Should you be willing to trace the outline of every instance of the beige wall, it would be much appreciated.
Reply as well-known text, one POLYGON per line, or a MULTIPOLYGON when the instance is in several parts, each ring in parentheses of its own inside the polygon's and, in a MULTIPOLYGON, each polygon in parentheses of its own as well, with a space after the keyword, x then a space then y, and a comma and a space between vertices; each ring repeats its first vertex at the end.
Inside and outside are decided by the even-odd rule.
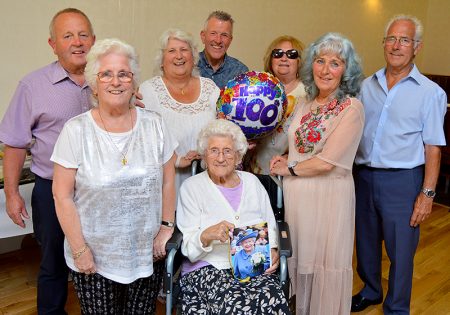
POLYGON ((424 33, 425 41, 423 50, 422 71, 426 73, 445 75, 450 75, 450 0, 428 0, 428 9, 426 21, 427 21, 424 33))
POLYGON ((363 60, 365 73, 370 74, 384 65, 381 43, 385 22, 393 15, 399 13, 407 13, 415 15, 421 19, 425 26, 425 47, 418 57, 417 62, 422 71, 450 75, 450 57, 449 53, 450 33, 449 21, 450 1, 446 0, 298 0, 213 0, 57 0, 28 0, 12 1, 0 0, 0 20, 3 26, 0 30, 1 53, 0 64, 0 118, 6 109, 18 82, 23 75, 56 59, 47 43, 48 33, 48 23, 55 12, 66 7, 73 6, 83 10, 90 18, 93 23, 97 38, 116 37, 123 39, 136 47, 141 57, 142 78, 146 79, 151 76, 157 40, 162 31, 170 27, 178 27, 193 33, 200 45, 199 32, 208 13, 213 10, 220 9, 230 12, 236 21, 234 32, 234 40, 229 51, 230 55, 238 57, 252 69, 261 70, 263 53, 271 40, 280 34, 289 34, 297 37, 307 44, 325 32, 336 31, 347 35, 354 43, 363 60))

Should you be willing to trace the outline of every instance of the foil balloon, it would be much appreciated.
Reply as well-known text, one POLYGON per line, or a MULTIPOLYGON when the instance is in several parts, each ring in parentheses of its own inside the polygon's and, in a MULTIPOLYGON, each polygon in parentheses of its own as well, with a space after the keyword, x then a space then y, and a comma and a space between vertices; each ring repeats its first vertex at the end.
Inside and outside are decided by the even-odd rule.
POLYGON ((241 74, 230 80, 227 84, 221 91, 220 96, 217 102, 217 117, 227 119, 233 122, 239 126, 249 140, 261 138, 269 134, 277 128, 282 122, 287 104, 287 100, 283 85, 278 79, 269 73, 263 72, 250 71, 241 74))

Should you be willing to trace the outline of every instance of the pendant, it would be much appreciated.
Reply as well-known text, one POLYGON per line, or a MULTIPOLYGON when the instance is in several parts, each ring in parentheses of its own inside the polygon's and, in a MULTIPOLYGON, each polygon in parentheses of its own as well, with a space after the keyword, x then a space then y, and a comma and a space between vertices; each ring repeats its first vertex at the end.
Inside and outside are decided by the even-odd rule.
POLYGON ((126 157, 123 157, 121 161, 123 166, 127 164, 127 160, 126 157))
POLYGON ((181 94, 184 95, 185 95, 184 89, 181 89, 181 94))

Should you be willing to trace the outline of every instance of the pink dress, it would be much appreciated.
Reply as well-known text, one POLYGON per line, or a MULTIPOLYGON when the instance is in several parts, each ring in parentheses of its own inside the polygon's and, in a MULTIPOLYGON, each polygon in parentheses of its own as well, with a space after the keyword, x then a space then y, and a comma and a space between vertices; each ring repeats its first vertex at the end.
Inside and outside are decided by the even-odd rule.
POLYGON ((296 300, 297 314, 329 315, 350 313, 352 290, 352 258, 354 235, 354 223, 355 201, 354 184, 352 176, 352 165, 361 136, 364 123, 364 113, 362 104, 356 98, 348 98, 339 103, 335 100, 322 106, 315 101, 309 102, 302 101, 294 117, 288 132, 289 142, 289 161, 302 161, 315 157, 334 165, 333 170, 325 174, 311 177, 300 177, 286 176, 284 180, 285 218, 290 225, 293 252, 293 256, 288 262, 289 270, 296 300))

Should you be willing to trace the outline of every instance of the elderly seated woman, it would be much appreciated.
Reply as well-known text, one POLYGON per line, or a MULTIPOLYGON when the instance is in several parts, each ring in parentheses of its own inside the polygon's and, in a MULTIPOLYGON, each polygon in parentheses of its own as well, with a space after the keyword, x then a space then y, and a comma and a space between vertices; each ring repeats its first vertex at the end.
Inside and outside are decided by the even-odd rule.
POLYGON ((277 250, 277 231, 275 220, 267 193, 259 181, 253 174, 235 170, 236 165, 240 163, 248 147, 245 136, 237 125, 225 120, 213 120, 200 133, 198 140, 198 152, 201 154, 206 171, 187 179, 181 187, 177 213, 177 224, 183 235, 182 253, 188 258, 182 265, 182 276, 180 280, 182 314, 239 314, 244 312, 248 314, 290 314, 286 299, 279 284, 277 276, 273 273, 279 265, 279 258, 277 250), (231 273, 229 233, 230 228, 250 225, 261 222, 267 222, 269 229, 269 242, 271 246, 272 265, 265 273, 256 277, 245 283, 237 281, 231 273))

